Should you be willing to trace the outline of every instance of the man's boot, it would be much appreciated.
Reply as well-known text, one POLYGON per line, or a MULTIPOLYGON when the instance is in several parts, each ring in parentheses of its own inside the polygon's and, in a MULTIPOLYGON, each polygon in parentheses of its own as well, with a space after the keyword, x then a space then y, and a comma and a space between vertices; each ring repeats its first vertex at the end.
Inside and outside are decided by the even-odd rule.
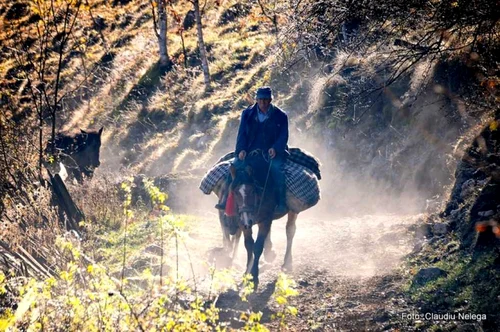
POLYGON ((288 208, 286 204, 286 189, 285 185, 284 185, 277 187, 277 196, 278 194, 277 201, 277 205, 275 209, 275 214, 285 214, 288 212, 288 208))
POLYGON ((222 195, 219 201, 215 206, 215 208, 221 210, 225 210, 226 206, 227 198, 227 191, 225 191, 222 195))

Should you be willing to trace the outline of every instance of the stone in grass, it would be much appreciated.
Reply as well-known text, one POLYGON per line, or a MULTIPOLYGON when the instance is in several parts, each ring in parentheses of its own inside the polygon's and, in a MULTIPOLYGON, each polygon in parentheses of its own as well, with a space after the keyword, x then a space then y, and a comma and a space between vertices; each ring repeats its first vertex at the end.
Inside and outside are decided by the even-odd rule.
POLYGON ((428 267, 430 268, 425 268, 420 270, 416 275, 413 280, 413 285, 416 286, 422 286, 441 277, 447 276, 447 272, 439 268, 435 267, 428 267))
POLYGON ((375 322, 382 323, 389 321, 391 317, 388 312, 383 309, 378 309, 380 310, 377 310, 373 318, 372 318, 375 322))
POLYGON ((492 210, 487 210, 489 211, 484 211, 478 212, 478 216, 483 217, 489 217, 493 215, 494 215, 494 211, 492 210))
POLYGON ((155 244, 153 244, 148 246, 144 249, 145 254, 146 253, 147 253, 160 256, 161 255, 163 254, 163 249, 159 246, 155 244))
POLYGON ((448 223, 437 223, 432 225, 432 231, 435 236, 441 236, 445 235, 448 231, 449 226, 448 223))
POLYGON ((463 183, 463 184, 461 188, 460 196, 464 199, 465 198, 471 194, 472 194, 474 190, 476 185, 476 181, 474 179, 470 179, 463 183))

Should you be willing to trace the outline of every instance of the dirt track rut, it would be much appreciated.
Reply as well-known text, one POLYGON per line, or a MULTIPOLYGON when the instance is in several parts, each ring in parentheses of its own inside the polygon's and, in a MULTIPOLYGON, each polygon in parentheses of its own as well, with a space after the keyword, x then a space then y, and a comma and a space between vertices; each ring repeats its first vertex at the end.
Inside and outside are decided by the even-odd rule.
MULTIPOLYGON (((408 231, 408 227, 416 222, 420 216, 373 215, 360 217, 331 219, 319 218, 304 213, 299 215, 293 249, 294 269, 290 275, 297 283, 298 296, 291 299, 290 304, 298 308, 298 315, 287 319, 288 330, 298 331, 307 330, 343 330, 350 331, 373 330, 391 330, 400 328, 400 322, 395 324, 395 320, 407 306, 401 291, 402 278, 398 276, 397 269, 405 255, 409 253, 413 246, 413 235, 408 231)), ((272 234, 273 248, 278 255, 274 262, 261 261, 260 282, 258 291, 250 296, 248 303, 241 302, 237 292, 230 290, 221 294, 217 301, 217 306, 221 308, 221 318, 230 320, 233 328, 241 326, 237 321, 241 311, 250 310, 263 312, 262 322, 273 331, 278 329, 277 322, 270 320, 277 308, 272 296, 283 259, 286 245, 285 218, 273 222, 272 234)), ((190 252, 203 253, 204 257, 208 257, 222 245, 218 221, 215 217, 204 218, 200 227, 192 230, 189 237, 195 241, 188 243, 190 252)), ((242 272, 245 261, 243 241, 240 241, 239 254, 233 265, 238 271, 242 272)))

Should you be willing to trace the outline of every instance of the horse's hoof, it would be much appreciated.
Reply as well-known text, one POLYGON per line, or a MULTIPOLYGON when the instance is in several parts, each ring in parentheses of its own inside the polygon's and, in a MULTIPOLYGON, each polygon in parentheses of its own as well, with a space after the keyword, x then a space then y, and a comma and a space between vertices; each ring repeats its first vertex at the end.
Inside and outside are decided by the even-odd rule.
POLYGON ((290 263, 285 263, 284 265, 283 263, 281 270, 282 268, 282 271, 290 273, 293 272, 293 265, 290 263))
POLYGON ((264 250, 264 257, 266 261, 267 262, 271 263, 272 262, 276 259, 277 255, 275 251, 273 250, 264 250))
POLYGON ((253 292, 257 292, 258 288, 259 281, 254 279, 253 284, 254 284, 253 291, 253 292))
MULTIPOLYGON (((238 286, 239 288, 250 287, 248 286, 253 286, 253 292, 256 292, 258 288, 259 281, 257 277, 256 279, 255 277, 251 279, 248 280, 253 284, 251 285, 249 285, 248 282, 243 281, 242 280, 238 286)), ((244 278, 249 274, 245 273, 244 278)))
POLYGON ((250 274, 252 275, 252 279, 251 280, 253 284, 253 291, 256 292, 258 287, 259 281, 258 272, 254 271, 250 274))

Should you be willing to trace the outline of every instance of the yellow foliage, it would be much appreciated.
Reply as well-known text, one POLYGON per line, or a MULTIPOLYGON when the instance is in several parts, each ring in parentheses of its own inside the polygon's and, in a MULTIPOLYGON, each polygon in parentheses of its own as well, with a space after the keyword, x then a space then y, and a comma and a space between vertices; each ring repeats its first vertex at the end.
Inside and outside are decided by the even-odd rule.
POLYGON ((159 188, 155 186, 154 187, 153 181, 145 178, 143 181, 145 188, 150 196, 150 198, 155 205, 163 206, 163 203, 168 199, 168 195, 165 193, 161 192, 159 188))
POLYGON ((287 303, 287 299, 285 297, 281 296, 277 296, 275 299, 278 304, 279 305, 283 305, 287 303))
POLYGON ((269 331, 266 327, 261 324, 260 321, 262 317, 262 312, 252 312, 248 314, 243 313, 240 317, 240 320, 245 321, 246 321, 246 325, 244 326, 244 330, 246 331, 263 332, 269 331))
POLYGON ((240 291, 240 298, 243 299, 241 300, 246 302, 247 300, 247 296, 251 294, 253 291, 254 287, 253 278, 251 274, 245 274, 242 281, 243 285, 243 287, 240 291))
POLYGON ((295 306, 288 305, 290 297, 298 296, 298 291, 295 289, 296 285, 294 281, 286 276, 284 273, 280 273, 277 280, 276 284, 276 288, 273 296, 280 309, 275 316, 280 319, 280 325, 283 326, 285 325, 286 318, 289 314, 293 316, 297 315, 298 311, 295 306))
POLYGON ((12 326, 13 322, 14 322, 13 315, 9 312, 8 314, 4 314, 4 317, 0 317, 0 331, 7 331, 8 328, 12 326))
POLYGON ((497 120, 495 120, 491 122, 489 126, 489 128, 492 132, 493 131, 497 130, 499 125, 499 121, 497 120))
POLYGON ((5 293, 6 291, 5 286, 6 282, 6 278, 5 274, 1 271, 0 272, 0 295, 5 293))

